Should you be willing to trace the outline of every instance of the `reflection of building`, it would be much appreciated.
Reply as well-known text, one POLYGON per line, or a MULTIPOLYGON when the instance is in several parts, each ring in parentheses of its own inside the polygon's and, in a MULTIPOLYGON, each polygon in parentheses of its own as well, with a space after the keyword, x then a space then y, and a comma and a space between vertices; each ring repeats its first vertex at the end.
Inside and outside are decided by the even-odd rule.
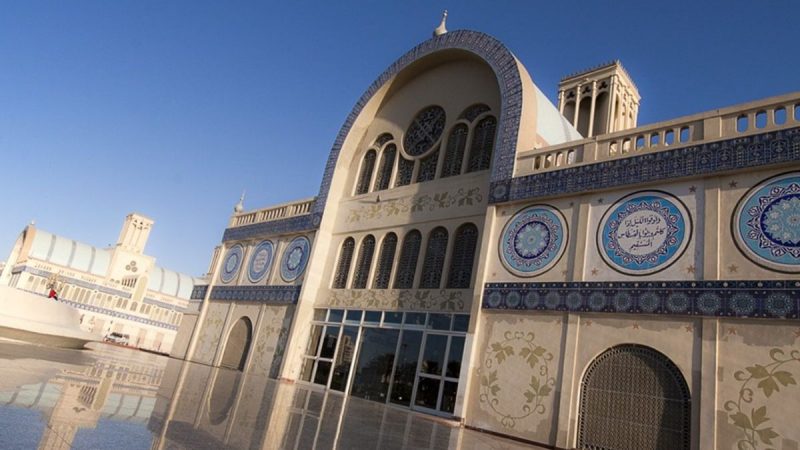
MULTIPOLYGON (((57 364, 63 368, 56 375, 39 383, 23 385, 8 391, 0 390, 0 407, 4 415, 12 416, 19 413, 20 408, 40 412, 46 425, 42 428, 38 449, 69 449, 80 431, 94 429, 99 420, 121 421, 132 423, 144 424, 148 421, 156 401, 156 396, 164 374, 165 358, 142 354, 133 363, 129 354, 122 354, 115 350, 101 350, 95 361, 86 366, 57 364)), ((28 428, 35 428, 33 424, 27 424, 28 428)))
POLYGON ((30 225, 25 228, 17 240, 0 278, 0 283, 47 296, 50 286, 54 286, 61 300, 79 309, 83 313, 82 325, 84 329, 104 335, 113 332, 130 335, 129 345, 162 352, 170 351, 183 310, 186 306, 195 281, 192 277, 155 266, 155 258, 144 254, 144 249, 154 221, 138 214, 131 214, 126 217, 118 242, 111 248, 98 248, 50 233, 30 225))
POLYGON ((209 285, 196 287, 193 297, 203 304, 198 314, 186 317, 177 354, 211 366, 245 355, 244 372, 262 373, 464 421, 465 425, 562 448, 752 448, 762 444, 748 415, 767 407, 769 423, 758 413, 762 436, 797 443, 800 433, 788 418, 800 400, 797 320, 800 259, 800 94, 791 94, 644 126, 638 126, 639 93, 628 74, 615 62, 563 79, 557 109, 540 91, 525 68, 503 43, 482 33, 462 30, 435 36, 406 53, 382 73, 359 100, 334 141, 317 198, 251 211, 236 208, 213 260, 209 285), (345 336, 353 336, 356 352, 352 365, 336 364, 345 360, 345 336), (759 368, 782 366, 783 383, 759 368))

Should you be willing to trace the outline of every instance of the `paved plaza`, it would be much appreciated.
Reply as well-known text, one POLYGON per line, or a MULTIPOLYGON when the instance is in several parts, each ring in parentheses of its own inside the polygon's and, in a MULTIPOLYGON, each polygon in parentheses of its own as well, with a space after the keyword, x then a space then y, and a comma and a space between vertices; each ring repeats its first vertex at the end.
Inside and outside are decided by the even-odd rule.
POLYGON ((344 448, 499 449, 536 448, 491 435, 457 427, 451 422, 332 392, 323 392, 303 385, 282 383, 263 377, 181 361, 130 349, 97 344, 86 350, 67 350, 0 340, 0 449, 312 449, 344 448))

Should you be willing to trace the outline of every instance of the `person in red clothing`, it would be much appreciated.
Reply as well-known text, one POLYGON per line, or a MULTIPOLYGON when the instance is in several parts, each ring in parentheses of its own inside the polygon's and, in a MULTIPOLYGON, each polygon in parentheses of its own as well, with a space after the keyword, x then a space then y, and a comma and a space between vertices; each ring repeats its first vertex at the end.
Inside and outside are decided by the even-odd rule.
POLYGON ((48 298, 52 298, 58 301, 58 298, 57 293, 54 288, 55 287, 51 287, 48 296, 48 298))

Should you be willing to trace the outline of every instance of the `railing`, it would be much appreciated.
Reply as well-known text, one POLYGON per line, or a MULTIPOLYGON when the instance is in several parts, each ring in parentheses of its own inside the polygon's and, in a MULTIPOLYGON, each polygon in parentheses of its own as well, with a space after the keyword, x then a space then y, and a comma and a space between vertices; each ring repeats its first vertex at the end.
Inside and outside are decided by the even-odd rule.
POLYGON ((234 213, 230 220, 229 227, 234 227, 288 218, 303 215, 310 213, 312 207, 317 197, 296 201, 275 206, 248 212, 234 213))
POLYGON ((676 146, 723 139, 800 126, 800 92, 798 92, 663 122, 586 139, 518 153, 514 176, 520 176, 561 169, 566 167, 628 157, 648 152, 662 151, 676 146))

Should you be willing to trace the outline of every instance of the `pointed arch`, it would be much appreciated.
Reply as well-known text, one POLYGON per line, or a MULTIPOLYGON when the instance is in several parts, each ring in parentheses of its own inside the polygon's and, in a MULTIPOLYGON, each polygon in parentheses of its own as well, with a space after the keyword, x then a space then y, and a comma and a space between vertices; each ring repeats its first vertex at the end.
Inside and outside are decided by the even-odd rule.
POLYGON ((373 235, 367 235, 362 241, 357 261, 352 287, 354 289, 362 289, 366 288, 372 263, 375 246, 375 239, 373 235))
POLYGON ((342 289, 346 287, 355 245, 355 241, 352 237, 348 237, 342 244, 332 287, 336 289, 342 289))

